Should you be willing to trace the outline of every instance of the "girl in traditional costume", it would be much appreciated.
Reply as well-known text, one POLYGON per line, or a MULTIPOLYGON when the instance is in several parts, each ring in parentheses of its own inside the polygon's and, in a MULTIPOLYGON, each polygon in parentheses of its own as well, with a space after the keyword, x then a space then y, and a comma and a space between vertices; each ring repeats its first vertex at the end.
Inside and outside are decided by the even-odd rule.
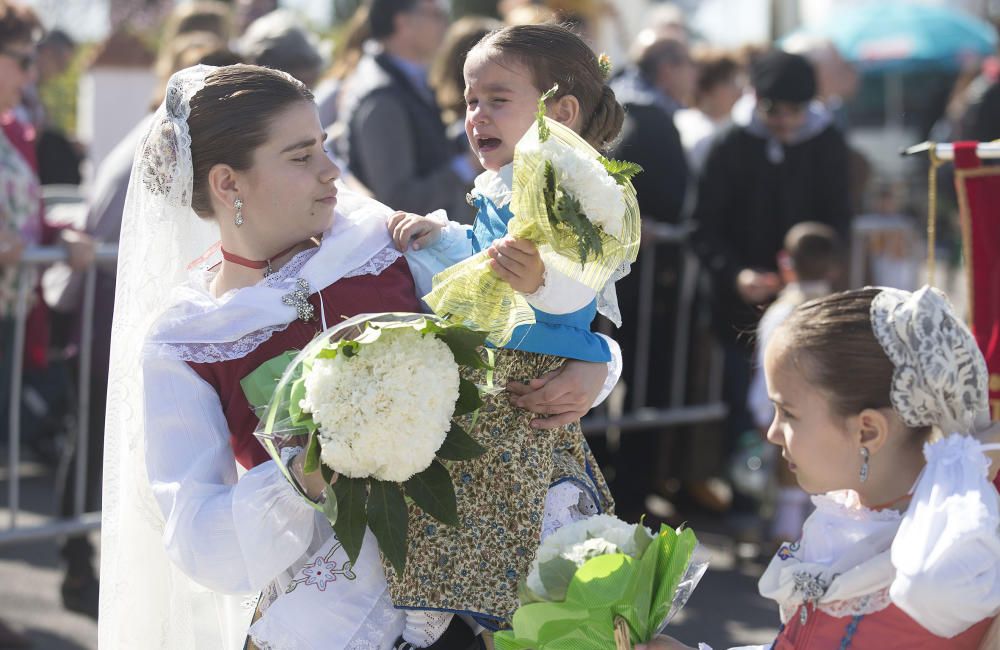
MULTIPOLYGON (((577 35, 557 25, 527 25, 504 28, 487 36, 469 51, 465 64, 466 132, 472 148, 486 171, 476 179, 469 201, 478 209, 475 223, 470 227, 435 216, 396 214, 388 222, 395 242, 412 263, 429 272, 447 269, 453 279, 459 263, 488 254, 490 269, 527 301, 530 324, 517 324, 495 352, 496 373, 504 380, 522 380, 557 369, 569 359, 597 362, 612 361, 606 340, 589 330, 598 310, 620 325, 613 283, 628 272, 629 254, 622 252, 624 262, 598 290, 559 270, 556 254, 543 258, 533 241, 508 236, 517 208, 530 200, 517 194, 515 147, 541 120, 539 110, 560 125, 602 172, 594 150, 603 148, 618 135, 625 113, 606 83, 607 65, 577 35)), ((452 474, 459 486, 459 505, 481 513, 457 528, 434 527, 428 516, 410 518, 408 558, 438 558, 439 564, 409 560, 402 576, 386 567, 396 602, 417 609, 441 611, 423 618, 443 627, 450 613, 470 614, 488 630, 503 625, 518 607, 517 584, 524 579, 541 539, 564 524, 594 514, 611 511, 613 503, 605 481, 584 440, 578 422, 564 427, 541 430, 532 427, 530 415, 503 400, 488 399, 473 432, 489 451, 452 474), (478 584, 465 585, 467 575, 481 575, 478 584), (557 508, 543 507, 546 491, 557 508), (451 548, 468 549, 458 554, 442 551, 451 548), (462 483, 475 478, 468 490, 462 483)), ((473 281, 456 280, 456 303, 438 299, 443 275, 434 278, 434 293, 424 299, 441 315, 454 317, 453 304, 463 303, 473 310, 492 307, 473 281)), ((624 196, 614 219, 628 222, 625 250, 638 251, 638 211, 631 185, 620 191, 612 180, 612 190, 624 196)), ((458 319, 497 334, 487 323, 501 322, 460 312, 458 319)), ((600 179, 576 173, 578 184, 599 183, 600 179)), ((607 215, 587 214, 592 221, 607 215)))
MULTIPOLYGON (((767 389, 777 411, 767 438, 779 447, 803 489, 812 493, 816 511, 806 520, 801 540, 782 545, 759 582, 761 594, 779 603, 782 625, 777 640, 761 649, 788 650, 795 648, 871 650, 977 650, 998 647, 995 618, 1000 610, 1000 518, 997 491, 987 478, 991 459, 1000 445, 986 441, 998 437, 989 420, 986 365, 972 335, 940 292, 926 287, 914 293, 892 289, 865 289, 837 294, 801 305, 778 329, 765 350, 767 389)), ((666 637, 649 647, 686 648, 666 637)))
MULTIPOLYGON (((122 225, 109 392, 102 544, 100 643, 104 648, 195 649, 389 649, 404 630, 405 616, 390 597, 374 537, 369 533, 357 562, 349 563, 326 518, 304 499, 252 434, 259 422, 239 385, 242 378, 273 357, 303 347, 319 332, 347 317, 366 312, 420 311, 413 277, 405 259, 393 247, 385 226, 389 209, 336 188, 339 171, 323 150, 324 136, 310 92, 287 74, 243 65, 218 68, 199 66, 176 73, 136 155, 122 225), (207 270, 184 267, 221 237, 221 263, 207 270)), ((585 411, 604 385, 615 383, 604 364, 571 364, 546 384, 564 383, 559 392, 580 396, 561 407, 569 412, 585 411)), ((304 473, 302 449, 284 449, 284 461, 304 494, 317 499, 326 486, 318 473, 304 473)))

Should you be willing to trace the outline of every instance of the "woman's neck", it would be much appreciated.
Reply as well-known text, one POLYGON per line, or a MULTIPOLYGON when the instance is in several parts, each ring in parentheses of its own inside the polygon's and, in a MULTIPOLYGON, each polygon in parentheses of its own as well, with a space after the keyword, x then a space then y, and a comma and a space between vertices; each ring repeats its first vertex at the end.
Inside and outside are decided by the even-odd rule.
MULTIPOLYGON (((265 277, 268 268, 252 268, 242 263, 224 258, 218 267, 218 271, 211 282, 210 287, 211 294, 217 298, 230 291, 255 285, 265 277)), ((297 254, 319 245, 315 239, 307 239, 273 258, 258 260, 254 257, 254 261, 269 262, 271 271, 276 272, 297 254)), ((221 247, 231 253, 225 244, 224 242, 221 247)))

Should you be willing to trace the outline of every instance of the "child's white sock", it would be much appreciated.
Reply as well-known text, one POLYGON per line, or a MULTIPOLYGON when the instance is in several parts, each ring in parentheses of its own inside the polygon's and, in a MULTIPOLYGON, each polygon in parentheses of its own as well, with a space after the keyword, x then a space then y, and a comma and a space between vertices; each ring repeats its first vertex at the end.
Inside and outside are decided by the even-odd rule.
POLYGON ((405 641, 418 648, 425 648, 431 645, 439 639, 447 629, 454 614, 447 612, 440 612, 425 610, 411 610, 406 612, 406 620, 405 629, 402 636, 405 641))

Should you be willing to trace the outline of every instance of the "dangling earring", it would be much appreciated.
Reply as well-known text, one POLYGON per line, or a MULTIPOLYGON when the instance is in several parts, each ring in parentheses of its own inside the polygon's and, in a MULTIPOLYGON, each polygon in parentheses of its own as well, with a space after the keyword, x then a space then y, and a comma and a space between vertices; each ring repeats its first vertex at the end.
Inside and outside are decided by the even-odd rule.
POLYGON ((860 450, 862 458, 862 463, 859 475, 861 483, 866 482, 869 476, 869 468, 870 452, 866 447, 862 446, 860 450))
POLYGON ((236 209, 234 222, 237 227, 243 226, 244 220, 242 213, 243 202, 241 198, 237 198, 234 203, 235 211, 236 209))

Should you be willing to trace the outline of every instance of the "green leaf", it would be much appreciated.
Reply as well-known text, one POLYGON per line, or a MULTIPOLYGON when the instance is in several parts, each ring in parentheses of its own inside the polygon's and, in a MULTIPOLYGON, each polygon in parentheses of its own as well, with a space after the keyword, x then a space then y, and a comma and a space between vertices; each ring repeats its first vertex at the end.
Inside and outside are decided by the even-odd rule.
POLYGON ((640 524, 635 527, 633 538, 637 550, 636 557, 642 557, 645 552, 655 538, 643 524, 640 520, 640 524))
POLYGON ((419 507, 427 513, 443 523, 453 526, 459 525, 456 497, 451 477, 446 468, 435 459, 427 469, 412 477, 403 484, 406 494, 419 507))
POLYGON ((457 363, 461 365, 479 369, 489 369, 490 365, 483 360, 479 349, 485 344, 488 332, 473 330, 459 325, 440 329, 436 334, 438 338, 448 345, 457 363))
POLYGON ((338 506, 337 497, 332 485, 328 485, 325 489, 325 499, 322 506, 323 512, 332 525, 336 523, 338 516, 338 506))
POLYGON ((338 510, 338 518, 333 527, 339 540, 352 563, 356 563, 360 552, 368 523, 366 505, 368 497, 367 492, 367 479, 354 479, 341 475, 333 486, 337 498, 338 510))
POLYGON ((320 464, 320 470, 325 482, 329 484, 333 484, 336 474, 333 469, 324 464, 320 464))
POLYGON ((651 610, 651 622, 656 626, 666 618, 670 610, 676 590, 689 565, 693 551, 697 544, 697 538, 691 529, 685 529, 678 533, 667 526, 661 526, 661 533, 665 538, 666 543, 657 564, 657 580, 651 610))
POLYGON ((453 416, 459 416, 474 412, 480 408, 483 404, 480 394, 479 388, 472 382, 464 378, 460 378, 459 395, 453 416))
POLYGON ((621 161, 600 157, 600 161, 608 173, 619 185, 623 185, 640 173, 644 171, 642 167, 635 163, 627 161, 621 161))
POLYGON ((301 377, 291 384, 291 388, 288 400, 288 410, 292 423, 298 426, 302 425, 305 419, 312 420, 311 415, 304 411, 299 403, 306 397, 305 381, 304 377, 301 377))
POLYGON ((304 461, 303 468, 303 473, 311 473, 317 471, 320 466, 320 455, 321 449, 317 434, 313 433, 310 436, 306 452, 306 456, 304 461))
POLYGON ((448 435, 436 454, 438 458, 457 461, 470 460, 483 454, 486 450, 459 425, 452 422, 448 435))
POLYGON ((406 504, 398 484, 372 479, 370 483, 370 493, 367 506, 368 523, 379 544, 380 550, 399 574, 403 573, 406 564, 408 516, 406 504))
POLYGON ((566 597, 567 591, 571 581, 578 568, 575 563, 560 556, 549 560, 539 563, 539 576, 549 598, 555 601, 563 601, 566 597))
POLYGON ((256 409, 267 407, 280 379, 291 362, 298 353, 295 351, 288 351, 263 363, 239 382, 249 404, 256 409))

